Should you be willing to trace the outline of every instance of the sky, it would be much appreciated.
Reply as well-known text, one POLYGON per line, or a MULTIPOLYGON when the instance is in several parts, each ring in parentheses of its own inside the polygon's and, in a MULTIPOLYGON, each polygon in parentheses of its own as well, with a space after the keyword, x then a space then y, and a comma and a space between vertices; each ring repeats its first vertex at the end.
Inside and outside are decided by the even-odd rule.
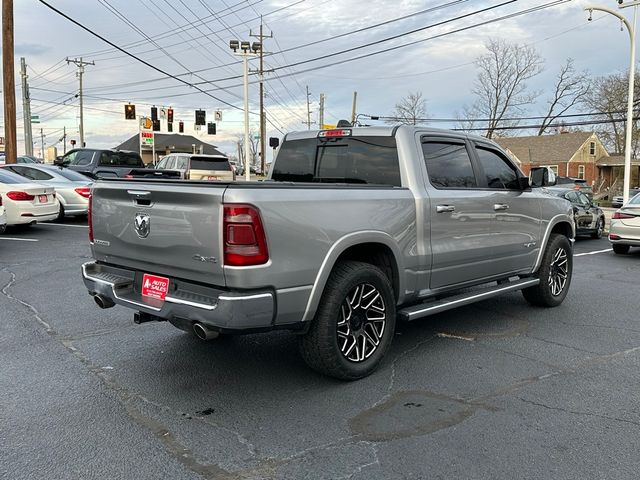
MULTIPOLYGON (((151 106, 174 108, 175 121, 185 122, 185 133, 192 134, 230 154, 236 154, 236 143, 244 131, 243 114, 242 59, 229 49, 229 39, 256 41, 262 17, 264 39, 264 81, 268 137, 282 137, 286 132, 307 129, 307 100, 313 129, 318 127, 319 94, 325 94, 325 125, 351 118, 353 95, 357 92, 356 112, 360 120, 373 125, 366 115, 392 115, 394 105, 410 92, 421 92, 426 100, 429 118, 453 118, 475 100, 472 91, 476 75, 474 60, 484 53, 489 38, 533 46, 545 60, 545 71, 529 82, 529 87, 541 95, 527 113, 541 116, 560 66, 571 57, 579 70, 588 70, 593 77, 627 70, 629 63, 629 36, 614 16, 594 11, 591 23, 584 8, 595 3, 587 0, 568 0, 536 12, 517 14, 554 0, 367 0, 45 0, 51 5, 94 32, 157 68, 161 73, 115 49, 36 0, 14 0, 14 12, 18 153, 25 152, 20 79, 20 57, 26 58, 33 112, 42 122, 33 126, 36 155, 45 146, 55 145, 62 153, 61 132, 65 126, 69 139, 78 139, 77 67, 64 60, 80 58, 96 64, 84 67, 84 125, 87 147, 113 148, 138 132, 138 122, 124 119, 124 103, 136 104, 137 115, 149 115, 151 106), (194 129, 194 110, 203 108, 211 122, 215 111, 223 112, 214 136, 194 129), (172 74, 190 85, 164 75, 172 74)), ((249 91, 250 126, 257 134, 259 123, 258 75, 251 72, 249 91)), ((617 0, 595 0, 596 4, 617 10, 617 0)), ((259 69, 258 59, 249 59, 250 71, 259 69)), ((631 7, 619 11, 631 19, 631 7)), ((432 124, 449 129, 454 124, 432 124)))

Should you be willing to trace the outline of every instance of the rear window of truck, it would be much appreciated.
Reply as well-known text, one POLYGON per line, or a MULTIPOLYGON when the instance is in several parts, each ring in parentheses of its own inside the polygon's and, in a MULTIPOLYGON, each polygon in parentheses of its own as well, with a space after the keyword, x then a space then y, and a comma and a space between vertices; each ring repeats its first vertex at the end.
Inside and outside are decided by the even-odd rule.
POLYGON ((342 137, 323 141, 316 138, 285 141, 277 155, 271 179, 277 181, 332 183, 350 183, 401 186, 401 179, 395 137, 364 136, 362 137, 342 137))
POLYGON ((191 157, 191 164, 190 168, 193 170, 226 171, 231 171, 231 167, 229 161, 226 159, 217 158, 197 157, 191 157))

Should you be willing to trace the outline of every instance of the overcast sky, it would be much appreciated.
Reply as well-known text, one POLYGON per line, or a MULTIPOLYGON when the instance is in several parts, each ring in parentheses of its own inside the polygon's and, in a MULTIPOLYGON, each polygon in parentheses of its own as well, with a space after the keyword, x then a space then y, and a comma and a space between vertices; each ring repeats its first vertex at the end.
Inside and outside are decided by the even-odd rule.
MULTIPOLYGON (((265 68, 274 70, 265 74, 266 107, 269 120, 267 135, 283 137, 281 132, 306 129, 306 87, 310 93, 312 123, 318 121, 319 94, 325 93, 325 124, 350 118, 353 92, 357 92, 357 114, 390 115, 396 103, 409 92, 423 92, 430 118, 451 118, 474 99, 471 93, 476 72, 472 61, 484 52, 484 44, 490 37, 534 46, 545 59, 545 71, 529 83, 532 89, 542 92, 538 104, 528 109, 531 115, 541 115, 558 69, 568 57, 574 58, 576 67, 597 76, 627 70, 629 59, 629 35, 620 29, 620 22, 610 15, 595 12, 591 23, 583 7, 594 2, 573 0, 539 11, 448 34, 453 31, 551 2, 547 0, 488 1, 476 0, 370 0, 219 0, 52 0, 48 2, 83 25, 153 65, 207 91, 209 96, 151 69, 109 46, 36 0, 16 0, 15 5, 15 42, 19 153, 24 152, 20 75, 20 56, 27 59, 33 114, 39 114, 43 123, 34 126, 35 153, 40 151, 39 128, 46 134, 45 145, 56 143, 65 125, 70 138, 78 138, 78 111, 76 67, 63 61, 67 56, 96 62, 85 69, 85 135, 88 147, 114 147, 137 132, 137 122, 124 120, 123 103, 135 103, 138 114, 148 114, 151 105, 174 107, 175 121, 184 120, 187 133, 193 133, 194 109, 203 108, 211 121, 215 110, 223 111, 215 137, 198 131, 195 135, 229 153, 235 153, 235 141, 242 132, 242 62, 228 47, 229 39, 250 40, 249 33, 258 34, 262 14, 265 34, 274 34, 265 41, 265 68), (332 56, 303 63, 326 55, 332 56)), ((258 112, 258 86, 250 85, 250 111, 258 112)), ((617 0, 595 0, 599 4, 616 10, 617 0)), ((251 114, 251 126, 257 130, 259 116, 251 114)), ((250 60, 252 70, 258 68, 257 60, 250 60)), ((631 18, 631 8, 621 12, 631 18)))

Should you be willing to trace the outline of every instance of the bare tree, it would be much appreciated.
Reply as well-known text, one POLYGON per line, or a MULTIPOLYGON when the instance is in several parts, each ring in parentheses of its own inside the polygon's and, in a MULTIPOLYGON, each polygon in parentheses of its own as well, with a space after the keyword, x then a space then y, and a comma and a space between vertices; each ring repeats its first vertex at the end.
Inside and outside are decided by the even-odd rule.
MULTIPOLYGON (((250 165, 257 165, 258 163, 259 139, 259 135, 255 129, 251 128, 249 132, 249 149, 250 165)), ((244 133, 236 135, 236 141, 238 150, 238 154, 244 166, 244 133)))
POLYGON ((410 92, 407 96, 402 98, 395 106, 394 111, 392 115, 393 119, 388 121, 390 123, 396 123, 411 125, 415 125, 425 123, 425 119, 427 115, 426 100, 421 92, 410 92))
MULTIPOLYGON (((600 138, 611 153, 624 154, 628 85, 628 73, 620 72, 595 79, 589 95, 585 98, 585 102, 594 114, 595 119, 605 122, 596 128, 600 138)), ((639 149, 639 138, 638 123, 636 119, 632 131, 632 157, 636 156, 639 149)), ((640 98, 640 73, 635 78, 635 99, 640 98)), ((636 100, 634 106, 634 118, 638 118, 640 111, 639 101, 636 100)))
MULTIPOLYGON (((475 102, 469 107, 464 107, 463 114, 468 118, 483 119, 482 123, 486 126, 486 136, 492 139, 497 128, 503 126, 517 126, 517 121, 505 120, 511 117, 520 115, 525 111, 527 106, 534 102, 540 93, 529 91, 526 82, 540 73, 544 67, 544 61, 537 51, 531 46, 507 43, 503 40, 492 39, 485 45, 488 53, 476 59, 475 64, 478 70, 477 77, 472 91, 477 98, 475 102)), ((464 117, 460 123, 465 128, 464 117)))
POLYGON ((577 72, 575 68, 573 59, 569 58, 561 68, 556 78, 553 96, 547 103, 548 107, 538 132, 538 135, 543 135, 550 125, 573 107, 583 102, 590 91, 591 87, 590 77, 586 71, 581 72, 577 72))

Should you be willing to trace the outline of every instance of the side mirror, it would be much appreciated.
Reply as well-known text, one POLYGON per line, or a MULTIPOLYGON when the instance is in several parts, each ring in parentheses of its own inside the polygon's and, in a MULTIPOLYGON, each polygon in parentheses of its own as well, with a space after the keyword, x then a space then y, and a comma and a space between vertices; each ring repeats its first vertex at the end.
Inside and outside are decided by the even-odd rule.
POLYGON ((529 178, 527 177, 518 177, 518 185, 520 190, 527 190, 531 187, 529 178))
POLYGON ((57 156, 53 162, 54 165, 58 165, 59 166, 63 165, 63 157, 61 156, 57 156))
POLYGON ((539 187, 552 186, 556 184, 556 176, 554 172, 548 167, 537 167, 531 169, 530 177, 531 187, 539 187))

